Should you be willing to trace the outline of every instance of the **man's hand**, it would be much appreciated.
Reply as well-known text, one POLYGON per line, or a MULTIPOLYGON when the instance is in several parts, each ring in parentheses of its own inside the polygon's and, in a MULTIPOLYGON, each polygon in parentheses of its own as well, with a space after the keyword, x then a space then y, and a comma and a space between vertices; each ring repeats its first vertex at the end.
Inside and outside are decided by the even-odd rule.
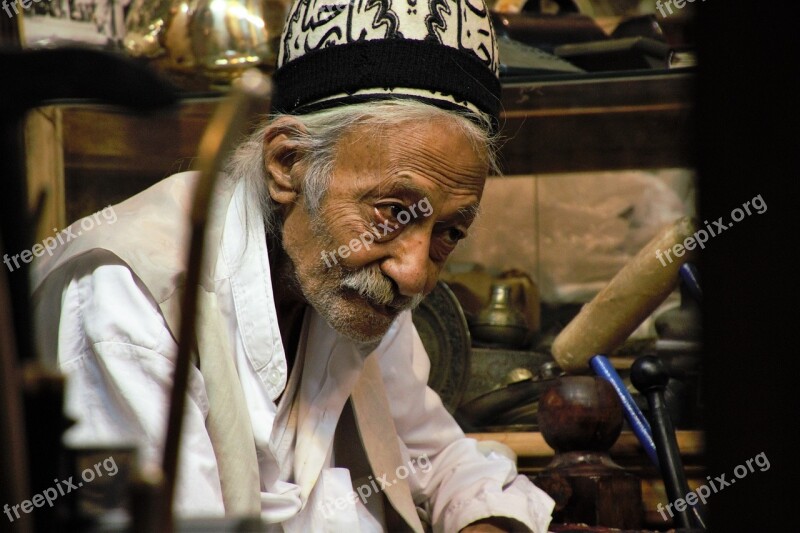
POLYGON ((461 529, 459 533, 499 533, 522 532, 529 532, 530 530, 521 523, 513 519, 505 517, 489 517, 489 518, 478 520, 461 529))

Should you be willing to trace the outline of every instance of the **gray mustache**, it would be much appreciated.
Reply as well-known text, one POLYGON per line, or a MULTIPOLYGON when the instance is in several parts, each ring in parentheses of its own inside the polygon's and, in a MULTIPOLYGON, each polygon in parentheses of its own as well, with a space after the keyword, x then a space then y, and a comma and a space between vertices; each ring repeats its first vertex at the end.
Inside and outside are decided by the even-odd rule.
POLYGON ((386 305, 401 310, 416 308, 424 298, 424 294, 417 294, 409 298, 397 294, 391 281, 376 267, 369 267, 347 274, 341 282, 342 287, 354 290, 363 297, 379 305, 386 305))

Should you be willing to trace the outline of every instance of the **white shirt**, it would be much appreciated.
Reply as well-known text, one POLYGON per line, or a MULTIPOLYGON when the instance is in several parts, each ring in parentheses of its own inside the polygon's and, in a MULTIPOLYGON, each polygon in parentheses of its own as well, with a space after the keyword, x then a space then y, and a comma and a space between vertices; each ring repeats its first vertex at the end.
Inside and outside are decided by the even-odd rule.
MULTIPOLYGON (((383 527, 372 506, 374 499, 355 496, 348 470, 334 467, 333 435, 339 415, 364 361, 350 341, 332 330, 316 312, 307 313, 297 359, 303 358, 296 445, 283 460, 293 460, 292 481, 275 479, 282 466, 269 444, 284 405, 275 402, 287 384, 287 366, 277 322, 263 228, 244 200, 244 187, 237 186, 225 213, 225 223, 216 263, 215 290, 234 349, 235 362, 253 429, 261 479, 262 516, 266 522, 281 522, 287 531, 379 531, 383 527)), ((67 441, 75 445, 136 443, 144 465, 160 465, 176 345, 156 300, 139 277, 116 254, 82 243, 87 250, 56 267, 60 275, 39 279, 34 301, 40 353, 67 374, 66 412, 78 422, 67 434, 67 441)), ((473 439, 468 439, 427 384, 430 363, 412 321, 408 311, 395 321, 376 351, 407 471, 385 473, 389 483, 394 475, 407 478, 414 500, 437 531, 457 531, 473 521, 492 516, 512 517, 538 532, 547 530, 554 502, 524 476, 518 476, 513 462, 496 454, 483 455, 473 439)), ((217 463, 205 423, 208 401, 201 373, 192 366, 185 415, 175 509, 182 516, 222 516, 224 512, 217 463)), ((144 239, 163 216, 137 216, 138 204, 159 193, 157 186, 116 207, 122 224, 133 222, 144 239)), ((163 180, 162 188, 195 179, 189 172, 163 180)), ((50 272, 47 262, 37 273, 50 272)))

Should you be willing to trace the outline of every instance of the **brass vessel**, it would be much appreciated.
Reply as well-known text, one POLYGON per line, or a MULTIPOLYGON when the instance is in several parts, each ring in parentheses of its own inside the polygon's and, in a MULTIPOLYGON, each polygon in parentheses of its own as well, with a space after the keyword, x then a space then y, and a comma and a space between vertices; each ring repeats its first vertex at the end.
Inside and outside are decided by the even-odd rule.
POLYGON ((515 348, 522 347, 528 338, 529 330, 525 316, 514 304, 511 297, 511 286, 507 283, 494 283, 491 288, 491 293, 489 305, 481 311, 471 324, 471 331, 475 339, 485 344, 515 348))
POLYGON ((272 70, 276 62, 281 33, 289 4, 283 0, 135 0, 126 22, 127 27, 123 47, 129 55, 150 60, 152 65, 186 89, 201 89, 226 87, 250 67, 257 67, 264 71, 272 70))

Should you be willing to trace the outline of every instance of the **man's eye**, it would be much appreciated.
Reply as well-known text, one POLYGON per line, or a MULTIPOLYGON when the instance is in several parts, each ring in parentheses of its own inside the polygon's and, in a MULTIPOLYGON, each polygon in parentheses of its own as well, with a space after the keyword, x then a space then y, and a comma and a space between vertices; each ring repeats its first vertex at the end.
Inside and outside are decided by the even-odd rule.
POLYGON ((411 217, 404 205, 396 203, 380 205, 375 207, 375 209, 379 219, 383 222, 389 222, 395 224, 404 224, 408 223, 411 217))
POLYGON ((388 207, 388 208, 391 213, 392 217, 396 219, 400 216, 400 214, 406 211, 404 207, 404 206, 397 204, 393 204, 388 207))
POLYGON ((467 233, 455 227, 443 228, 436 231, 436 237, 431 248, 431 257, 434 261, 443 263, 455 249, 459 241, 467 237, 467 233))
POLYGON ((458 242, 466 237, 466 233, 457 228, 454 227, 446 229, 443 233, 444 239, 447 244, 451 246, 455 246, 458 242))

